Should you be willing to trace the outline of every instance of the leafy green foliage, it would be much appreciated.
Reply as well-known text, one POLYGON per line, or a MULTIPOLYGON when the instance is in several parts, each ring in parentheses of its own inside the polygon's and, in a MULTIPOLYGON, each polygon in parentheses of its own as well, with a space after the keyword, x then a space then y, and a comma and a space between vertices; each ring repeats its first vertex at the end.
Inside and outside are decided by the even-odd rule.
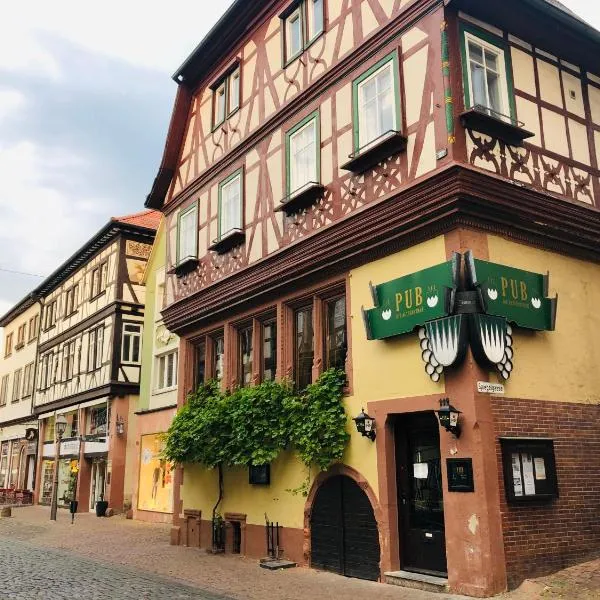
POLYGON ((251 387, 239 388, 230 393, 222 393, 217 382, 207 382, 188 397, 187 403, 177 414, 165 437, 164 458, 176 463, 199 463, 210 468, 220 465, 260 465, 272 462, 289 443, 293 443, 302 461, 308 466, 315 463, 322 471, 341 458, 349 437, 346 431, 346 416, 342 400, 346 377, 342 371, 332 369, 324 373, 315 384, 310 385, 300 394, 295 393, 289 382, 267 382, 251 387))
POLYGON ((309 385, 299 398, 292 402, 289 407, 289 415, 291 439, 303 463, 308 467, 315 463, 320 470, 326 470, 335 462, 341 460, 345 448, 350 437, 346 429, 346 423, 347 419, 342 400, 346 377, 342 370, 330 369, 322 374, 316 383, 309 385))

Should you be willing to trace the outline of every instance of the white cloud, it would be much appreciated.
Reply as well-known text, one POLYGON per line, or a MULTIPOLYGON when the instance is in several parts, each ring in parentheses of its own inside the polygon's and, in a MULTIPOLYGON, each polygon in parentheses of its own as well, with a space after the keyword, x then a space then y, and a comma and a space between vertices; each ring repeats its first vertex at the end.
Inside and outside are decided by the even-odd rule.
POLYGON ((0 127, 3 121, 17 110, 21 108, 25 104, 26 100, 25 96, 17 90, 5 89, 7 90, 0 89, 0 127))

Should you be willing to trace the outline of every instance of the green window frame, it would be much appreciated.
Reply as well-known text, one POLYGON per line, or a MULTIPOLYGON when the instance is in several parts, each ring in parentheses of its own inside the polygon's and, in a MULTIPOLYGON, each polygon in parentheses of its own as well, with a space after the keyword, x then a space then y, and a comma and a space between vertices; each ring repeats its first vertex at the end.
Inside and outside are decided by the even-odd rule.
POLYGON ((292 147, 292 140, 300 131, 307 127, 314 122, 315 134, 315 183, 321 183, 321 134, 320 111, 316 110, 302 120, 286 133, 285 145, 286 151, 286 196, 289 197, 310 182, 310 180, 299 186, 295 186, 292 190, 292 181, 293 177, 292 168, 292 157, 291 153, 292 147))
POLYGON ((240 109, 242 89, 241 84, 241 64, 237 60, 211 87, 213 93, 212 110, 212 130, 213 132, 229 118, 240 109), (222 98, 222 114, 219 114, 219 102, 221 96, 222 98))
POLYGON ((198 250, 198 206, 197 202, 195 202, 187 208, 181 211, 178 216, 177 227, 176 263, 178 265, 184 260, 188 258, 197 258, 198 250), (181 240, 182 232, 182 222, 183 218, 187 217, 190 213, 194 213, 195 217, 194 219, 195 225, 194 229, 195 233, 193 240, 193 250, 192 254, 187 253, 186 257, 181 255, 182 243, 181 245, 182 239, 181 240))
POLYGON ((297 0, 291 3, 280 16, 282 27, 282 61, 284 68, 292 62, 300 56, 325 32, 325 0, 297 0), (299 32, 298 49, 294 52, 290 42, 291 33, 290 22, 298 20, 299 32))
POLYGON ((503 80, 501 87, 503 107, 506 116, 510 117, 512 121, 516 121, 516 108, 512 70, 512 62, 509 48, 503 39, 481 28, 462 22, 459 27, 460 37, 460 47, 462 63, 463 83, 465 110, 472 109, 471 90, 471 79, 467 49, 467 38, 476 41, 484 47, 496 51, 502 60, 503 80))
POLYGON ((221 240, 223 237, 236 229, 244 229, 244 171, 243 167, 234 172, 224 180, 219 183, 218 192, 218 240, 221 240), (223 227, 223 192, 224 188, 233 182, 237 178, 239 178, 239 227, 229 227, 224 232, 223 227))
POLYGON ((358 153, 363 150, 385 134, 387 132, 380 132, 380 135, 370 140, 365 143, 361 143, 361 121, 360 117, 361 113, 359 104, 360 90, 363 84, 368 80, 391 65, 393 79, 392 86, 394 96, 393 115, 395 122, 393 128, 394 131, 401 131, 402 125, 399 60, 397 51, 394 51, 375 64, 353 81, 352 89, 353 121, 353 130, 354 152, 358 153))

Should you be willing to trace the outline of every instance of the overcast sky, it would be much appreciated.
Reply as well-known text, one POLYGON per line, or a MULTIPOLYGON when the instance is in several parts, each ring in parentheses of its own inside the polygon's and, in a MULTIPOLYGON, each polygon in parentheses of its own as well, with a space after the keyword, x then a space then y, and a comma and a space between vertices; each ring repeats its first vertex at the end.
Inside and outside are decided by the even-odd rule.
MULTIPOLYGON (((230 4, 230 0, 170 0, 169 4, 126 0, 85 1, 80 0, 25 0, 2 7, 0 34, 0 316, 42 281, 38 277, 5 272, 9 270, 47 276, 112 217, 142 210, 160 160, 176 86, 170 77, 230 4)), ((600 6, 597 0, 562 0, 566 5, 600 29, 600 6)))

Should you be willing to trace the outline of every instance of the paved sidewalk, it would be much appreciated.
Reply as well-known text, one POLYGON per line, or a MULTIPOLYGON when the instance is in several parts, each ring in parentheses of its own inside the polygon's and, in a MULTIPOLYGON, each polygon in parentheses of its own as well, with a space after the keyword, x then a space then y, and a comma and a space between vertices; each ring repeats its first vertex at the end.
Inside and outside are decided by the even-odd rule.
MULTIPOLYGON (((170 526, 143 523, 125 519, 121 516, 100 519, 91 514, 77 514, 74 526, 70 525, 70 515, 64 510, 59 511, 57 523, 50 522, 48 507, 36 507, 13 509, 11 519, 0 519, 0 543, 8 538, 35 548, 61 550, 97 562, 102 569, 108 564, 128 567, 136 577, 149 573, 193 586, 204 594, 223 595, 236 600, 335 600, 342 598, 389 600, 458 600, 464 597, 446 594, 437 594, 343 577, 328 573, 302 568, 271 572, 260 568, 257 560, 223 555, 211 555, 199 549, 170 546, 168 542, 170 526)), ((112 599, 111 594, 103 596, 104 600, 112 599)), ((66 594, 65 600, 78 597, 66 594)), ((166 594, 166 598, 178 598, 166 594)), ((139 595, 140 600, 147 596, 139 595)))
MULTIPOLYGON (((2 568, 6 561, 1 553, 2 543, 17 541, 17 556, 22 556, 23 548, 30 548, 32 556, 40 550, 57 551, 63 556, 71 556, 77 570, 82 559, 88 565, 84 570, 106 574, 108 565, 118 574, 117 580, 123 582, 130 576, 135 588, 138 578, 157 577, 156 586, 184 584, 179 595, 172 593, 161 596, 171 598, 208 598, 221 595, 236 600, 331 600, 341 598, 392 600, 457 600, 464 597, 446 594, 436 594, 342 577, 333 574, 302 568, 272 572, 259 568, 256 560, 228 555, 211 555, 200 549, 170 546, 168 542, 170 526, 144 523, 125 519, 121 516, 100 519, 91 514, 78 514, 72 527, 67 511, 59 510, 57 523, 50 522, 48 507, 14 508, 12 518, 0 520, 0 586, 4 583, 2 568), (189 591, 187 585, 199 592, 198 596, 186 596, 189 591)), ((554 575, 525 582, 518 590, 499 596, 500 600, 600 600, 600 558, 562 571, 554 575)), ((113 596, 108 592, 99 595, 105 600, 109 598, 155 598, 153 595, 113 596)), ((111 583, 100 575, 97 579, 98 590, 111 583)), ((52 596, 16 596, 11 597, 27 600, 52 596)), ((64 598, 96 598, 84 595, 65 595, 64 598)))

